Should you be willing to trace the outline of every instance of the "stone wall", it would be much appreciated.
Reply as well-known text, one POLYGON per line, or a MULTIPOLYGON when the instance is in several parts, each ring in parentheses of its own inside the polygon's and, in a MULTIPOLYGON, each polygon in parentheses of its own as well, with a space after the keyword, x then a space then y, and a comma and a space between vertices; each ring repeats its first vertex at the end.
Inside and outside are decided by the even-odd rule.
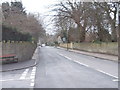
POLYGON ((2 55, 12 54, 16 54, 17 58, 18 56, 18 61, 30 60, 33 55, 34 52, 36 48, 36 44, 29 42, 10 42, 12 43, 8 42, 6 43, 2 43, 2 55))
MULTIPOLYGON (((103 43, 99 44, 95 43, 69 43, 68 46, 69 48, 74 49, 86 51, 90 52, 94 52, 103 53, 107 54, 118 55, 118 43, 103 43)), ((60 46, 66 48, 67 46, 67 44, 60 44, 60 46)))

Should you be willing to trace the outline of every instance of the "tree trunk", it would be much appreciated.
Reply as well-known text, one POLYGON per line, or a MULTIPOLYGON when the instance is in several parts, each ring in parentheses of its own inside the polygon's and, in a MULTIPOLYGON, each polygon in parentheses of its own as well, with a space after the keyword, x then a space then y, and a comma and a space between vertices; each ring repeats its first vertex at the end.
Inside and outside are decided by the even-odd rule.
POLYGON ((102 30, 102 27, 98 19, 97 23, 98 33, 98 39, 99 41, 103 41, 103 37, 104 39, 103 34, 104 34, 102 30))
POLYGON ((80 42, 84 42, 85 40, 85 28, 82 27, 80 37, 80 42))
POLYGON ((112 40, 113 42, 117 42, 117 36, 115 23, 113 20, 112 27, 112 40))
POLYGON ((79 33, 78 36, 78 41, 76 42, 80 43, 80 28, 81 30, 80 25, 77 25, 78 33, 79 33))
POLYGON ((103 36, 104 32, 103 34, 101 28, 98 28, 98 37, 99 41, 103 41, 104 36, 103 38, 103 36))
POLYGON ((84 42, 85 40, 85 29, 80 25, 78 25, 79 38, 79 42, 84 42))
POLYGON ((112 37, 111 38, 113 42, 117 42, 117 35, 116 28, 117 30, 116 25, 116 19, 117 11, 117 7, 114 12, 113 11, 114 17, 113 19, 111 18, 110 17, 111 21, 111 25, 112 33, 112 37))

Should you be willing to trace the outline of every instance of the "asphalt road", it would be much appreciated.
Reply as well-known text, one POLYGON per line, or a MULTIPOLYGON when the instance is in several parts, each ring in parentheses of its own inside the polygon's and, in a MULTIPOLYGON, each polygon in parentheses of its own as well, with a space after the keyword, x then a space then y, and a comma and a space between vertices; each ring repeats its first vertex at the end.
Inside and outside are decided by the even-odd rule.
POLYGON ((39 57, 38 59, 39 63, 37 66, 15 71, 5 72, 2 73, 2 80, 1 78, 3 88, 40 88, 118 88, 118 66, 117 62, 99 59, 100 58, 95 58, 91 56, 81 55, 83 54, 78 54, 73 52, 69 52, 65 50, 59 49, 52 47, 41 47, 39 51, 39 57))

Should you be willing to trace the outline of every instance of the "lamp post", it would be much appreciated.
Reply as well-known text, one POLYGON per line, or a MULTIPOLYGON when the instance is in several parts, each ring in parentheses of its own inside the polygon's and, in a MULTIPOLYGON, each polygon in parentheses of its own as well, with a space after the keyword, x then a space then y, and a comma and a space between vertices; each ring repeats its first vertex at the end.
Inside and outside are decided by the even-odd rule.
POLYGON ((118 8, 117 6, 118 10, 118 59, 120 63, 120 1, 118 4, 118 8))
POLYGON ((68 37, 69 39, 68 34, 68 29, 67 32, 67 51, 68 49, 68 37))

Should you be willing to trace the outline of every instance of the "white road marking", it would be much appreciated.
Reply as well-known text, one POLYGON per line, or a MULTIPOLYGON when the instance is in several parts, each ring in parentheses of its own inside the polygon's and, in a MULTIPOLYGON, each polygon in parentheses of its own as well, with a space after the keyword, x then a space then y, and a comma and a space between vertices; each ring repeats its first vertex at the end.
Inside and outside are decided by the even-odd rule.
POLYGON ((95 57, 91 56, 93 57, 90 58, 97 58, 95 57))
POLYGON ((36 67, 33 67, 33 70, 36 70, 36 67))
MULTIPOLYGON (((80 62, 75 60, 72 60, 71 58, 68 57, 63 55, 64 55, 58 52, 57 52, 60 56, 62 56, 68 59, 68 60, 71 60, 84 66, 86 66, 86 67, 90 67, 91 69, 92 67, 90 67, 89 65, 80 62)), ((118 77, 113 75, 112 75, 101 70, 98 69, 95 69, 93 68, 93 69, 98 71, 102 73, 103 73, 109 76, 113 77, 118 79, 118 77)), ((113 80, 113 81, 117 81, 117 80, 113 80)), ((119 80, 118 81, 119 81, 119 80)))
MULTIPOLYGON (((18 81, 23 79, 7 79, 5 80, 0 80, 0 82, 12 81, 18 81)), ((24 80, 29 80, 31 78, 27 78, 24 80)))
POLYGON ((13 79, 1 80, 0 81, 4 82, 7 81, 12 81, 25 80, 30 80, 31 81, 30 84, 31 87, 34 87, 35 83, 35 77, 36 71, 36 67, 33 67, 32 71, 30 75, 30 78, 26 78, 26 77, 28 73, 29 69, 25 69, 25 70, 22 74, 20 78, 16 79, 13 79))
POLYGON ((58 52, 57 53, 57 54, 62 56, 62 54, 58 52))
POLYGON ((120 81, 117 79, 112 80, 115 82, 116 82, 120 81))
POLYGON ((74 60, 73 61, 75 62, 87 67, 89 67, 89 65, 81 63, 81 62, 74 60))
POLYGON ((32 73, 36 71, 36 69, 34 69, 33 68, 32 73))
POLYGON ((35 83, 35 77, 36 71, 36 67, 33 67, 33 69, 30 77, 31 81, 30 86, 33 87, 34 87, 35 83))
POLYGON ((57 53, 60 55, 66 58, 67 58, 67 59, 80 64, 84 66, 89 67, 89 65, 78 62, 80 61, 72 60, 72 59, 68 57, 63 55, 64 54, 57 53))
POLYGON ((30 86, 33 87, 34 87, 34 83, 31 83, 30 86))
POLYGON ((96 69, 96 70, 109 76, 116 78, 118 78, 118 77, 110 74, 98 69, 96 69))
POLYGON ((8 79, 6 80, 0 80, 0 81, 4 82, 2 81, 12 81, 16 79, 8 79))
POLYGON ((32 79, 31 82, 34 82, 36 80, 32 79))
POLYGON ((30 75, 30 79, 34 79, 36 77, 32 75, 31 77, 30 75))
POLYGON ((35 74, 35 72, 30 75, 32 76, 36 75, 35 74))
POLYGON ((70 60, 72 60, 72 59, 66 56, 63 56, 66 58, 70 60))
POLYGON ((26 76, 29 70, 30 69, 26 69, 22 74, 20 78, 21 79, 25 79, 26 76))

